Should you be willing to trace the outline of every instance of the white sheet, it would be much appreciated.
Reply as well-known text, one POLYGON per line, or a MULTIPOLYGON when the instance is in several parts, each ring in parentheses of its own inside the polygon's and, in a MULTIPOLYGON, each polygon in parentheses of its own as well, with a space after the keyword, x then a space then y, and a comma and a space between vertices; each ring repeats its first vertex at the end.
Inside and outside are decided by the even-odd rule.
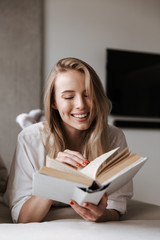
POLYGON ((141 239, 150 240, 160 240, 160 206, 140 202, 132 200, 130 200, 128 206, 128 210, 127 214, 123 217, 121 221, 117 222, 97 223, 93 223, 84 221, 80 216, 75 213, 73 209, 69 207, 63 208, 53 208, 49 213, 43 223, 15 224, 11 223, 11 219, 9 213, 9 209, 4 205, 0 202, 0 222, 6 222, 0 224, 0 239, 3 240, 46 240, 80 240, 84 239, 91 240, 102 240, 106 239, 113 240, 125 240, 123 239, 132 240, 143 240, 141 239))
POLYGON ((119 222, 97 223, 85 222, 82 220, 76 219, 78 220, 58 220, 51 222, 38 223, 22 224, 0 224, 0 230, 1 240, 29 240, 27 239, 36 240, 80 240, 84 239, 91 240, 98 240, 96 239, 102 240, 106 239, 115 240, 122 240, 126 239, 131 240, 143 240, 141 239, 150 240, 160 240, 160 220, 130 220, 119 222))

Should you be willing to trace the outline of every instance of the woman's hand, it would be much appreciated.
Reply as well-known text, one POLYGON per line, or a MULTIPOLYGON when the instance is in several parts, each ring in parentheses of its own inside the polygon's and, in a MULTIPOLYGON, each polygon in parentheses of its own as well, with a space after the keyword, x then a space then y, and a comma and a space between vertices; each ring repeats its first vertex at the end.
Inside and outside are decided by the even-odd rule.
POLYGON ((78 168, 82 166, 84 167, 85 166, 90 162, 84 158, 83 155, 78 152, 66 149, 64 152, 59 152, 56 159, 57 160, 64 163, 68 164, 76 168, 78 168))
POLYGON ((119 212, 113 209, 106 209, 107 207, 107 202, 108 198, 106 194, 104 194, 98 206, 95 205, 90 203, 86 203, 86 201, 83 205, 85 206, 83 207, 79 205, 74 201, 71 200, 70 203, 71 207, 84 219, 87 221, 96 222, 116 221, 118 221, 120 220, 120 216, 119 212))
POLYGON ((107 205, 107 199, 108 199, 106 194, 104 194, 98 206, 97 206, 93 204, 84 202, 83 205, 85 207, 83 207, 79 205, 74 201, 71 200, 70 203, 71 207, 84 219, 87 221, 96 222, 104 213, 106 209, 107 205))

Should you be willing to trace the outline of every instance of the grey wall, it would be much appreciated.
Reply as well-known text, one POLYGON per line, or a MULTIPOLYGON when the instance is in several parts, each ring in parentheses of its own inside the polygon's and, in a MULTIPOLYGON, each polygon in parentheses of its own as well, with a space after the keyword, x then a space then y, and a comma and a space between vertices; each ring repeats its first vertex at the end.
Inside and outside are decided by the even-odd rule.
POLYGON ((0 0, 0 156, 9 169, 16 142, 17 135, 20 130, 15 121, 17 115, 23 112, 27 112, 32 109, 40 107, 41 91, 41 77, 42 35, 42 0, 0 0))

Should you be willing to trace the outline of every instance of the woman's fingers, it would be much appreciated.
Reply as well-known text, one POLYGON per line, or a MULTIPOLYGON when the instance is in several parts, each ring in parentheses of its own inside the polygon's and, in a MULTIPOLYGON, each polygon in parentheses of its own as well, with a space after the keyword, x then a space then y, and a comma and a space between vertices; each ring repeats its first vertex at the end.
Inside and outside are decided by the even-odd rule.
POLYGON ((96 221, 95 216, 86 208, 81 206, 74 201, 70 201, 70 204, 75 211, 84 219, 87 221, 96 221))
POLYGON ((98 218, 101 217, 106 209, 107 205, 107 196, 105 193, 101 200, 99 204, 98 205, 98 206, 95 205, 90 203, 84 202, 83 207, 78 204, 74 201, 73 202, 71 199, 70 204, 75 211, 84 219, 88 221, 97 221, 98 218))
POLYGON ((107 206, 107 201, 108 197, 107 199, 107 194, 104 194, 100 202, 97 206, 93 204, 85 202, 84 201, 83 206, 91 211, 93 215, 98 216, 98 217, 102 215, 107 206))
POLYGON ((83 155, 78 152, 69 150, 68 149, 63 152, 59 152, 57 156, 56 160, 66 163, 74 167, 78 168, 82 166, 84 167, 85 166, 90 162, 84 158, 83 155))

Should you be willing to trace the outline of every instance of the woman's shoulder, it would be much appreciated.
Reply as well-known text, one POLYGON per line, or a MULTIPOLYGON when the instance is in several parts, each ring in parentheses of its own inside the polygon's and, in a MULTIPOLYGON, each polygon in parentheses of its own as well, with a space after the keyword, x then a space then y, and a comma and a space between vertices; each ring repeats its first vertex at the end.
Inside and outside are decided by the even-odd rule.
POLYGON ((41 136, 44 130, 44 126, 43 122, 37 122, 39 123, 35 123, 25 128, 18 134, 18 138, 20 139, 21 138, 26 138, 37 137, 35 136, 39 137, 41 136))
POLYGON ((113 125, 108 125, 108 132, 109 136, 118 136, 124 133, 123 132, 120 128, 119 128, 113 125))
POLYGON ((108 135, 110 143, 110 147, 112 148, 119 147, 122 149, 126 147, 127 145, 125 136, 123 132, 120 128, 117 127, 112 125, 108 125, 108 135))

